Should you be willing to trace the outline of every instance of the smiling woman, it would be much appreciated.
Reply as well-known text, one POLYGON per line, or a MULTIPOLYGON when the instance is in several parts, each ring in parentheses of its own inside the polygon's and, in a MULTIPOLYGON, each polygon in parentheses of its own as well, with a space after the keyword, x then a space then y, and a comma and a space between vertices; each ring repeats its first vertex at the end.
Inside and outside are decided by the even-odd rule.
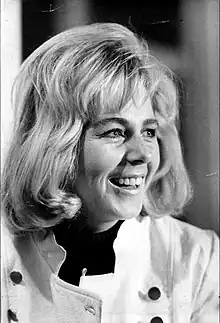
POLYGON ((163 322, 185 323, 190 322, 216 322, 217 291, 218 241, 215 233, 201 230, 175 219, 191 198, 192 190, 184 164, 177 128, 178 118, 178 89, 174 75, 149 54, 147 43, 125 27, 117 24, 105 23, 74 28, 52 37, 29 56, 22 65, 14 85, 14 133, 5 164, 2 184, 3 200, 3 311, 5 319, 26 323, 45 322, 102 322, 106 323, 163 322))

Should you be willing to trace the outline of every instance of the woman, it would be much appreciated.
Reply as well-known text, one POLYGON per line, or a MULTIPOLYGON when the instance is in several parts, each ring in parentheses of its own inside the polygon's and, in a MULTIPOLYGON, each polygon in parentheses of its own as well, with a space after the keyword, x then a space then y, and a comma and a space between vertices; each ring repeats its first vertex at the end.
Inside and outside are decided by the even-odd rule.
POLYGON ((15 119, 13 137, 5 165, 3 180, 3 265, 2 312, 3 322, 79 322, 156 323, 217 322, 217 290, 218 240, 214 233, 193 227, 172 217, 180 214, 184 206, 191 198, 191 188, 183 160, 176 124, 178 120, 178 95, 173 73, 150 56, 146 42, 123 26, 106 23, 74 28, 53 37, 37 49, 22 65, 14 86, 15 119))

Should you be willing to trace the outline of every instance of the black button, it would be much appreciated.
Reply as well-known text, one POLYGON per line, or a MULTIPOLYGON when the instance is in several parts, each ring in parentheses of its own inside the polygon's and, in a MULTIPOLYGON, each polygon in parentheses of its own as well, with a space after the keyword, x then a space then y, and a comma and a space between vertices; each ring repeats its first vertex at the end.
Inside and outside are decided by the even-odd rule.
POLYGON ((20 284, 22 280, 22 274, 20 272, 14 271, 10 273, 10 277, 13 283, 16 284, 20 284))
POLYGON ((8 321, 11 321, 18 322, 17 316, 16 315, 13 311, 9 309, 8 312, 8 321))
POLYGON ((160 290, 156 287, 153 287, 149 289, 148 294, 149 298, 152 300, 156 300, 160 298, 161 294, 160 290))
POLYGON ((96 315, 95 309, 91 306, 85 306, 85 310, 89 312, 93 315, 96 315))
POLYGON ((159 317, 156 317, 152 318, 153 319, 149 322, 152 323, 163 323, 163 320, 159 317))

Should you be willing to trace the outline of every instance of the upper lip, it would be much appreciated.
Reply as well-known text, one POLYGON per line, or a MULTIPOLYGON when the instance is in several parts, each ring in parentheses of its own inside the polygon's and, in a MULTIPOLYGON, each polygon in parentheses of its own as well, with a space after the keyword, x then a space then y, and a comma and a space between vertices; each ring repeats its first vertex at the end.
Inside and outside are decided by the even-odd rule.
POLYGON ((127 173, 123 172, 125 173, 115 174, 113 174, 109 176, 109 179, 114 178, 133 178, 144 177, 147 175, 143 173, 130 173, 132 172, 127 173))

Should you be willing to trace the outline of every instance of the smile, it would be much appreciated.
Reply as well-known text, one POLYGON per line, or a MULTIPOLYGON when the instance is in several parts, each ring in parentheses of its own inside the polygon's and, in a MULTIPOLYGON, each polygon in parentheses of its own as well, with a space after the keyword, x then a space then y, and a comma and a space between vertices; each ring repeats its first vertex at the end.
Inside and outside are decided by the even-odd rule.
POLYGON ((141 184, 143 184, 144 180, 144 176, 136 176, 134 177, 119 177, 115 178, 113 177, 109 179, 110 183, 120 188, 131 190, 138 189, 141 184))

